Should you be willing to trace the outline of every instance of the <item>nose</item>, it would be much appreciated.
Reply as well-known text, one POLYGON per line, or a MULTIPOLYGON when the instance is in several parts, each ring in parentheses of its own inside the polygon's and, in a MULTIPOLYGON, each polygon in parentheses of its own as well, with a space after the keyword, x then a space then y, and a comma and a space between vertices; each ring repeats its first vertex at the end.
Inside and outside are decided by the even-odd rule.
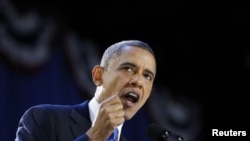
POLYGON ((129 82, 130 85, 134 87, 137 87, 141 89, 143 86, 142 87, 142 82, 141 78, 137 75, 134 75, 129 82))

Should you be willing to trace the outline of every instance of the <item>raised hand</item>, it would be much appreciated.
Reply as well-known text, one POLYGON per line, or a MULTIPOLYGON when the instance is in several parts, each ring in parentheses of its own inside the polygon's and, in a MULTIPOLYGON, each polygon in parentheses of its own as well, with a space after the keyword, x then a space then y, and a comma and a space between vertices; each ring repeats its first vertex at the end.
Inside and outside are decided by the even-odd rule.
POLYGON ((124 114, 125 116, 125 112, 124 112, 122 103, 117 95, 114 95, 100 103, 100 107, 99 111, 95 124, 90 128, 86 134, 87 134, 92 141, 104 141, 108 139, 108 138, 112 133, 114 129, 125 121, 124 114))

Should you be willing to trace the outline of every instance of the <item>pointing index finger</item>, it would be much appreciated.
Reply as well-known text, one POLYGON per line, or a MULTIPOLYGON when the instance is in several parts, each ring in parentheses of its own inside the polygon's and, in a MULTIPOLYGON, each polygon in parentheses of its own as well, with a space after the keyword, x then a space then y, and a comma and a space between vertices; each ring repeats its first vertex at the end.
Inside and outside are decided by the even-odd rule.
POLYGON ((113 95, 110 97, 104 100, 101 104, 103 104, 110 103, 108 104, 120 103, 120 99, 119 99, 117 94, 113 95))

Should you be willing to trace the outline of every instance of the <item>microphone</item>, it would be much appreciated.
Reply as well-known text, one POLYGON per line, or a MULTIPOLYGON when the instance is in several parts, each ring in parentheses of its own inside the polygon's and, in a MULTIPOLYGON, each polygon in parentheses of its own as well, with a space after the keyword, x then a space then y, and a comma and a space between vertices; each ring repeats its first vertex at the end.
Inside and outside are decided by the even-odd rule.
POLYGON ((148 137, 150 137, 152 140, 157 141, 173 141, 171 140, 167 140, 170 139, 175 139, 175 140, 177 139, 178 141, 182 141, 185 139, 179 135, 168 130, 154 123, 153 123, 149 125, 147 129, 147 133, 148 137))

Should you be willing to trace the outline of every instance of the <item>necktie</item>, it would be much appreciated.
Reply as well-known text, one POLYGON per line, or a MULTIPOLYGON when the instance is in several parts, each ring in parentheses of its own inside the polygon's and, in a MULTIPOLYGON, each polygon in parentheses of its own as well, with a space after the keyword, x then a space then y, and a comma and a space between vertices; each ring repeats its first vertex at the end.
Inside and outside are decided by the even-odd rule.
POLYGON ((115 129, 108 139, 107 141, 118 141, 118 129, 116 127, 115 129))

